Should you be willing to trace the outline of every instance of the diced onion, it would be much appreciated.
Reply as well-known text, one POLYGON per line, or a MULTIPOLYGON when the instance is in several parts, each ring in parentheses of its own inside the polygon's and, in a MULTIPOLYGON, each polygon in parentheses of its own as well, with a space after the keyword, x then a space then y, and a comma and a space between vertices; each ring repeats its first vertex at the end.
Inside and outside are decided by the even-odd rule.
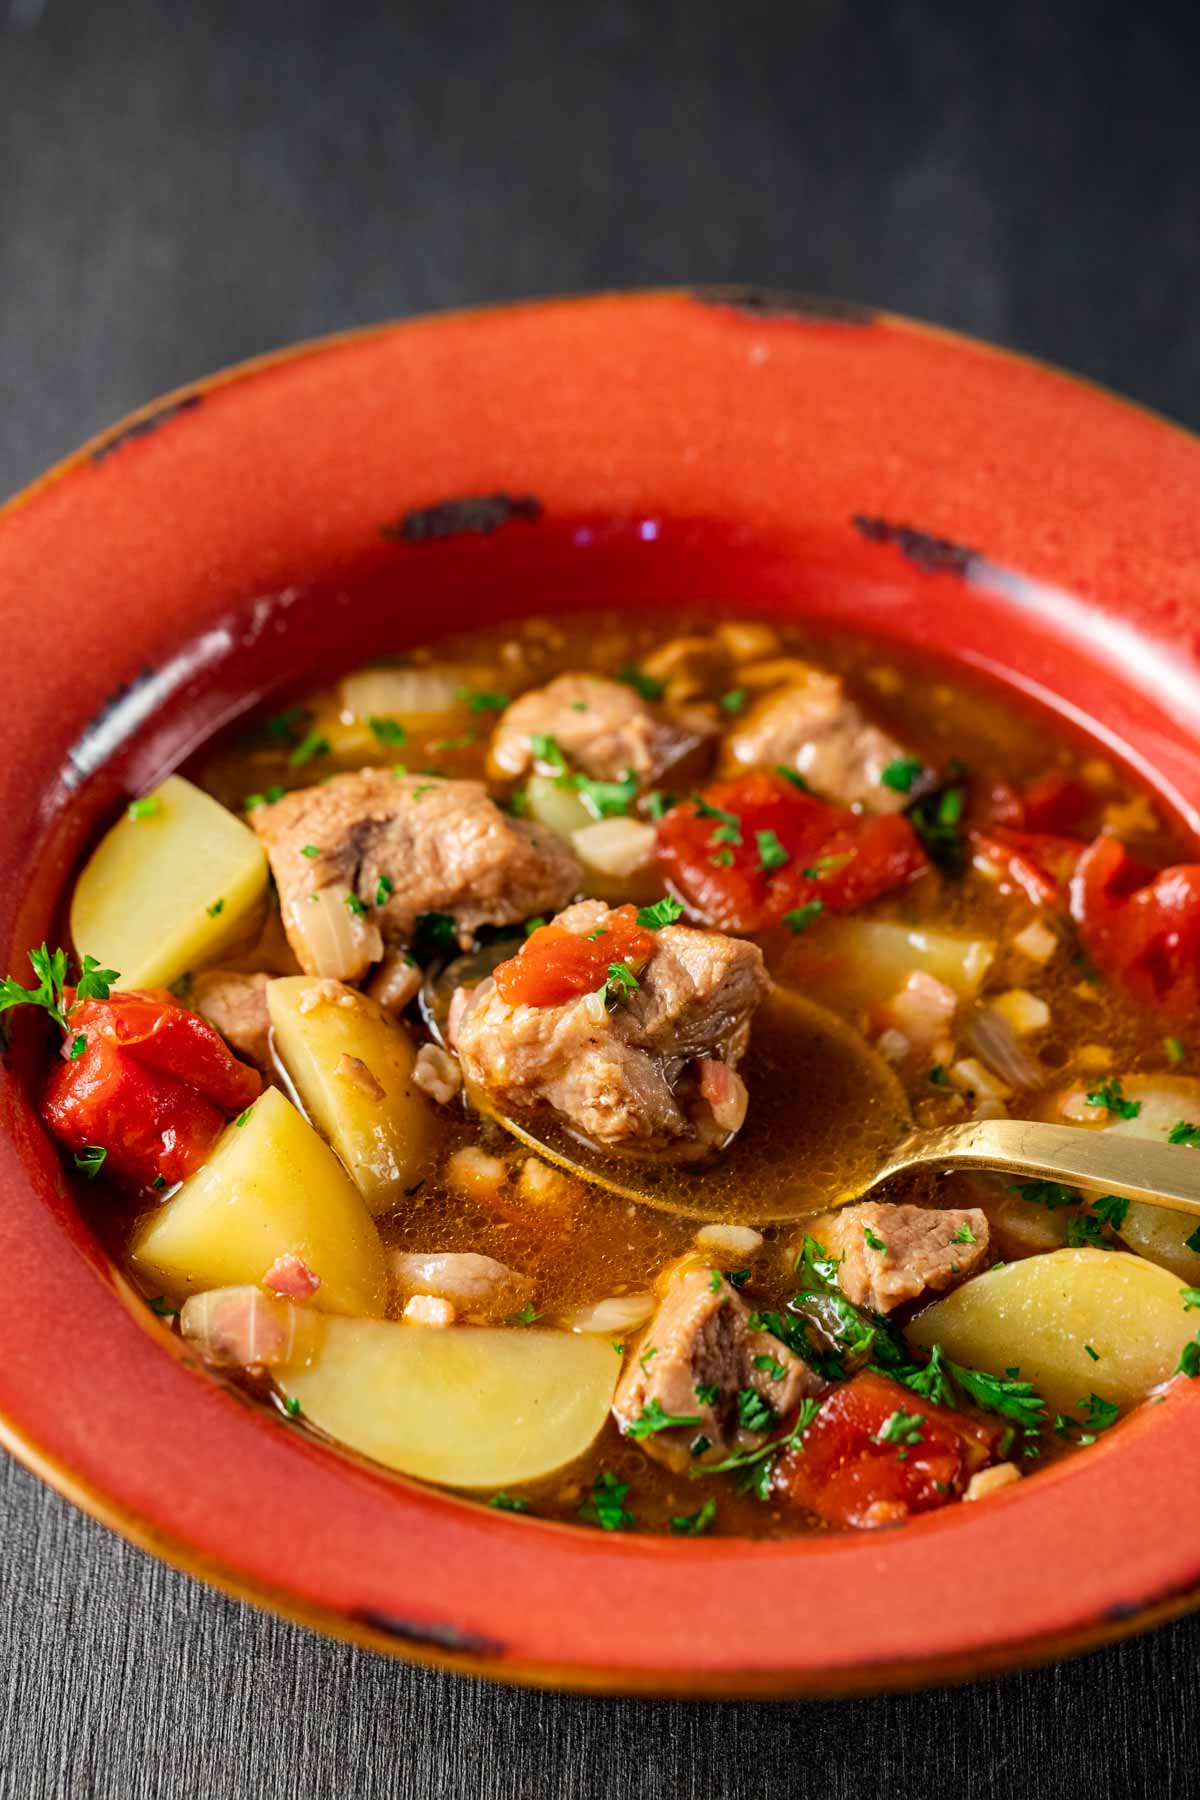
POLYGON ((349 887, 339 884, 319 890, 311 896, 297 900, 290 908, 290 922, 303 949, 303 960, 311 965, 310 972, 329 979, 355 981, 383 954, 382 936, 374 923, 354 913, 346 903, 350 893, 349 887))
POLYGON ((455 1307, 445 1299, 426 1294, 413 1295, 406 1303, 402 1315, 403 1321, 411 1325, 438 1328, 444 1328, 453 1324, 456 1317, 455 1307))
POLYGON ((737 1259, 755 1254, 763 1246, 763 1235, 752 1228, 734 1224, 714 1223, 703 1226, 696 1232, 694 1240, 697 1247, 719 1256, 727 1256, 737 1259))
POLYGON ((1010 1097, 1013 1090, 975 1058, 964 1058, 955 1062, 948 1071, 952 1084, 959 1090, 984 1099, 1004 1100, 1010 1097))
POLYGON ((620 878, 632 875, 649 866, 654 859, 656 836, 655 827, 649 823, 622 816, 600 820, 573 831, 571 837, 573 848, 584 863, 603 874, 620 878))
POLYGON ((339 702, 344 713, 366 720, 377 718, 416 723, 464 709, 468 690, 495 688, 496 679, 494 670, 475 666, 442 664, 399 668, 364 669, 343 679, 339 687, 339 702))
POLYGON ((911 1053, 912 1045, 908 1037, 903 1032, 890 1027, 881 1032, 876 1042, 876 1049, 889 1062, 900 1063, 911 1053))
POLYGON ((1043 964, 1050 960, 1061 941, 1054 931, 1040 920, 1034 920, 1012 939, 1013 947, 1032 961, 1043 964))
POLYGON ((971 1478, 963 1496, 963 1500, 973 1502, 981 1500, 1020 1479, 1020 1469, 1011 1462, 1004 1462, 976 1472, 971 1478))
POLYGON ((1042 998, 1023 988, 1014 988, 997 996, 989 1002, 990 1009, 1009 1023, 1018 1035, 1027 1035, 1045 1028, 1050 1022, 1050 1008, 1042 998))
POLYGON ((558 1322, 564 1329, 583 1334, 609 1335, 634 1330, 649 1319, 655 1308, 655 1298, 648 1292, 630 1295, 614 1296, 582 1306, 561 1315, 558 1322))
MULTIPOLYGON (((987 1008, 978 1013, 972 1022, 967 1037, 969 1046, 1000 1079, 1000 1085, 995 1091, 997 1098, 1008 1098, 1014 1089, 1029 1089, 1041 1086, 1044 1081, 1044 1074, 1037 1062, 1022 1045, 1011 1022, 999 1012, 987 1008)), ((994 1090, 984 1088, 976 1091, 989 1092, 994 1090)))

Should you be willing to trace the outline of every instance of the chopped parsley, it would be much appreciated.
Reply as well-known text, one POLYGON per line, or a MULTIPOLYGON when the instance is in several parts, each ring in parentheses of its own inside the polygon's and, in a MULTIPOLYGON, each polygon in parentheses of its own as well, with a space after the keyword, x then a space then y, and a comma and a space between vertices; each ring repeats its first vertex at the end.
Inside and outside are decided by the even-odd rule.
POLYGON ((754 1449, 739 1451, 717 1463, 689 1471, 693 1478, 736 1470, 746 1470, 760 1464, 766 1464, 752 1489, 758 1498, 765 1500, 769 1497, 770 1480, 778 1454, 802 1447, 803 1436, 815 1419, 823 1402, 812 1398, 806 1398, 801 1403, 797 1418, 791 1430, 784 1436, 754 1449))
POLYGON ((670 811, 677 802, 674 796, 660 791, 654 791, 645 796, 645 804, 646 810, 651 820, 657 823, 670 811))
POLYGON ((298 1398, 293 1396, 286 1399, 285 1404, 287 1415, 291 1418, 299 1417, 301 1413, 301 1404, 298 1398))
POLYGON ((306 722, 310 716, 309 709, 301 705, 294 705, 264 720, 253 735, 275 742, 290 742, 294 740, 296 730, 306 722))
POLYGON ((970 1244, 976 1242, 975 1234, 968 1223, 964 1222, 952 1235, 951 1242, 961 1244, 970 1244))
POLYGON ((1178 1037, 1172 1035, 1164 1038, 1164 1049, 1167 1059, 1171 1064, 1178 1065, 1185 1060, 1186 1052, 1184 1044, 1178 1037))
POLYGON ((526 1514, 531 1511, 531 1506, 528 1500, 520 1496, 512 1496, 501 1490, 489 1498, 487 1505, 493 1509, 515 1513, 526 1514))
POLYGON ((538 733, 531 736, 530 742, 532 754, 537 762, 561 774, 566 772, 566 760, 562 750, 553 735, 538 733))
POLYGON ((426 782, 419 785, 413 789, 411 797, 414 801, 419 800, 430 791, 434 791, 432 782, 426 782))
POLYGON ((743 688, 738 688, 729 691, 720 697, 719 704, 722 709, 731 715, 739 713, 745 706, 747 698, 747 691, 743 688))
POLYGON ((919 758, 901 757, 895 759, 884 768, 879 777, 882 784, 894 791, 906 794, 910 792, 923 771, 924 766, 919 758))
POLYGON ((327 739, 318 732, 313 731, 308 733, 290 752, 288 759, 290 766, 299 767, 312 760, 325 757, 331 754, 331 747, 327 739))
POLYGON ((726 847, 718 850, 708 859, 713 867, 732 867, 734 862, 733 850, 726 847))
POLYGON ((783 1380, 786 1374, 786 1367, 770 1355, 757 1355, 752 1360, 752 1365, 755 1369, 768 1374, 772 1380, 778 1381, 783 1380))
POLYGON ((546 926, 547 922, 545 916, 537 916, 526 921, 524 927, 524 935, 527 937, 531 936, 534 932, 546 926))
POLYGON ((773 830, 760 828, 755 834, 758 856, 758 864, 761 869, 768 871, 784 866, 790 859, 790 853, 782 844, 773 830))
POLYGON ((630 686, 646 701, 656 701, 662 698, 666 688, 665 682, 646 673, 633 664, 626 665, 616 673, 616 679, 630 686))
POLYGON ((155 1176, 152 1186, 157 1190, 165 1189, 168 1185, 165 1177, 160 1174, 155 1176))
POLYGON ((1081 1195, 1077 1190, 1049 1180, 1037 1180, 1010 1186, 1009 1191, 1018 1195, 1026 1201, 1044 1206, 1051 1210, 1081 1203, 1081 1195))
POLYGON ((613 962, 608 965, 606 985, 606 1003, 610 1009, 614 1007, 640 986, 639 980, 630 967, 625 962, 613 962))
POLYGON ((1093 1361, 1100 1361, 1100 1353, 1091 1344, 1085 1343, 1083 1347, 1086 1355, 1093 1361))
POLYGON ((209 918, 216 918, 223 912, 225 904, 224 897, 221 897, 206 907, 206 913, 209 918))
POLYGON ((1200 1147, 1200 1127, 1187 1121, 1179 1121, 1171 1129, 1168 1135, 1168 1144, 1183 1144, 1192 1147, 1200 1147))
POLYGON ((807 930, 824 910, 824 903, 819 899, 814 899, 801 906, 784 913, 782 921, 793 934, 799 934, 807 930))
POLYGON ((920 799, 907 809, 907 817, 930 859, 938 869, 948 876, 960 876, 965 868, 966 854, 960 826, 965 806, 966 793, 964 787, 956 785, 944 788, 920 799))
POLYGON ((774 772, 801 791, 806 793, 811 792, 810 785, 802 775, 797 771, 784 765, 776 765, 774 772))
POLYGON ((657 1346, 651 1345, 639 1355, 638 1360, 640 1366, 645 1372, 649 1363, 658 1353, 657 1346))
POLYGON ((718 1403, 720 1396, 720 1387, 715 1384, 696 1384, 694 1388, 695 1396, 700 1403, 707 1406, 714 1406, 718 1403))
POLYGON ((75 1168, 89 1180, 94 1180, 101 1170, 107 1157, 107 1151, 103 1146, 89 1145, 74 1154, 73 1160, 75 1168))
POLYGON ((374 903, 376 907, 383 906, 394 890, 394 882, 390 876, 382 874, 379 879, 377 886, 374 903))
POLYGON ((261 793, 253 793, 246 796, 243 801, 243 810, 247 813, 265 805, 273 805, 285 797, 286 789, 282 786, 274 783, 261 793))
POLYGON ((1185 1312, 1193 1310, 1200 1309, 1200 1288, 1194 1287, 1185 1287, 1180 1290, 1185 1312))
POLYGON ((481 713, 491 711, 501 711, 509 705, 511 697, 507 693, 490 691, 473 691, 468 688, 459 688, 457 695, 458 699, 466 702, 471 713, 481 713))
POLYGON ((405 727, 398 719, 382 716, 369 716, 366 722, 370 731, 381 745, 391 748, 399 748, 405 745, 408 735, 405 727))
POLYGON ((1195 1379, 1200 1373, 1200 1332, 1197 1332, 1195 1338, 1184 1345, 1175 1372, 1195 1379))
POLYGON ((943 1064, 937 1064, 930 1068, 927 1078, 931 1085, 942 1087, 950 1087, 950 1081, 949 1075, 943 1064))
POLYGON ((863 1230, 863 1235, 866 1245, 873 1250, 886 1253, 887 1246, 885 1241, 877 1235, 869 1225, 864 1225, 863 1230))
POLYGON ((678 901, 668 896, 650 905, 639 908, 637 915, 637 924, 644 929, 655 930, 674 923, 682 916, 684 909, 678 901))
POLYGON ((626 1529, 634 1523, 634 1515, 624 1506, 630 1483, 620 1481, 615 1473, 606 1470, 600 1472, 593 1482, 588 1497, 579 1508, 579 1516, 587 1522, 592 1523, 607 1531, 626 1529))
MULTIPOLYGON (((52 954, 45 943, 28 953, 29 961, 38 980, 36 987, 24 988, 12 977, 0 978, 0 1014, 17 1005, 28 1004, 42 1007, 61 1028, 67 1029, 68 1012, 65 1008, 64 989, 67 983, 68 967, 66 952, 59 947, 52 954)), ((94 957, 85 955, 77 980, 74 1007, 87 999, 108 999, 111 984, 119 979, 118 971, 102 968, 94 957)))
POLYGON ((620 781, 601 781, 576 773, 561 774, 556 785, 578 792, 588 810, 598 819, 627 815, 637 793, 637 776, 628 770, 620 781))
POLYGON ((344 902, 349 911, 356 917, 363 917, 368 909, 356 893, 348 893, 345 897, 344 902))
POLYGON ((155 796, 148 796, 132 801, 127 810, 130 819, 138 821, 155 816, 162 811, 162 802, 160 798, 155 796))
POLYGON ((925 1442, 921 1428, 926 1422, 926 1415, 920 1413, 910 1414, 903 1408, 898 1408, 889 1415, 873 1441, 877 1443, 909 1446, 925 1442))
POLYGON ((714 1294, 720 1292, 723 1284, 723 1277, 720 1270, 714 1269, 711 1273, 709 1285, 709 1290, 714 1294))
POLYGON ((310 860, 317 858, 321 853, 319 847, 311 844, 301 847, 299 854, 310 860))
POLYGON ((523 1309, 512 1317, 511 1323, 524 1327, 531 1327, 539 1316, 533 1303, 529 1301, 523 1309))
POLYGON ((430 945, 440 949, 447 949, 453 947, 456 941, 456 927, 453 915, 441 912, 428 912, 418 916, 415 922, 414 934, 416 938, 423 939, 430 945))
POLYGON ((675 1535, 698 1536, 706 1533, 716 1518, 717 1508, 716 1501, 710 1497, 696 1513, 674 1516, 670 1520, 670 1532, 675 1535))
POLYGON ((1131 1202, 1126 1198, 1110 1194, 1097 1197, 1092 1204, 1092 1210, 1101 1223, 1118 1232, 1122 1229, 1131 1202))
POLYGON ((742 1388, 737 1393, 738 1418, 740 1427, 752 1433, 759 1434, 770 1430, 775 1418, 774 1409, 754 1388, 742 1388))
POLYGON ((1081 1213, 1067 1220, 1066 1237, 1066 1247, 1076 1248, 1085 1247, 1109 1250, 1115 1247, 1105 1235, 1100 1220, 1089 1213, 1081 1213))
POLYGON ((244 1127, 253 1109, 253 1105, 248 1107, 235 1119, 234 1123, 237 1128, 244 1127))
POLYGON ((657 1398, 651 1397, 637 1418, 627 1426, 627 1435, 636 1441, 640 1441, 663 1430, 695 1426, 700 1423, 700 1415, 677 1415, 666 1413, 657 1398))
POLYGON ((87 1039, 86 1034, 80 1033, 73 1039, 69 1054, 69 1060, 75 1060, 84 1053, 87 1047, 87 1039))
MULTIPOLYGON (((1125 1099, 1122 1092, 1122 1085, 1119 1078, 1110 1078, 1100 1088, 1085 1093, 1085 1101, 1088 1106, 1103 1109, 1122 1119, 1133 1119, 1141 1113, 1142 1103, 1125 1099)), ((1176 1137, 1177 1125, 1170 1135, 1169 1142, 1185 1141, 1176 1137)))
POLYGON ((738 1289, 742 1288, 748 1280, 750 1275, 750 1269, 746 1267, 741 1269, 725 1271, 725 1279, 733 1286, 738 1289))
POLYGON ((1185 1247, 1194 1252, 1200 1255, 1200 1225, 1184 1241, 1185 1247))
POLYGON ((151 1311, 158 1317, 178 1317, 178 1310, 172 1307, 167 1300, 165 1295, 162 1294, 149 1298, 148 1303, 151 1311))

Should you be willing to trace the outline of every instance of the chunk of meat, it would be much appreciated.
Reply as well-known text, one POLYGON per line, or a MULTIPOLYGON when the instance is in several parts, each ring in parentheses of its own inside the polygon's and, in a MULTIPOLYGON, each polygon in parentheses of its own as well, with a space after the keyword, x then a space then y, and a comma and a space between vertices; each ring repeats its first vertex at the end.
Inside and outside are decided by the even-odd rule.
POLYGON ((851 1302, 883 1314, 928 1292, 942 1292, 961 1284, 988 1261, 989 1231, 987 1216, 979 1208, 935 1209, 863 1201, 809 1223, 807 1232, 840 1260, 837 1279, 851 1302))
POLYGON ((391 1271, 398 1296, 406 1299, 416 1295, 433 1296, 453 1304, 457 1311, 468 1318, 499 1320, 518 1314, 530 1299, 534 1288, 530 1279, 487 1255, 455 1252, 431 1253, 395 1252, 391 1259, 391 1271))
MULTIPOLYGON (((807 1365, 770 1332, 751 1330, 749 1306, 716 1269, 685 1266, 669 1280, 664 1299, 627 1362, 614 1397, 613 1414, 622 1432, 635 1435, 649 1455, 676 1471, 723 1459, 734 1448, 761 1442, 764 1430, 748 1431, 739 1422, 746 1409, 738 1394, 756 1396, 770 1408, 769 1431, 807 1396, 818 1392, 823 1385, 807 1365), (645 1430, 660 1413, 686 1423, 649 1431, 645 1430)), ((750 1408, 751 1416, 762 1417, 761 1408, 750 1408)))
POLYGON ((650 785, 716 736, 716 727, 701 714, 661 712, 626 683, 588 674, 563 674, 543 687, 524 693, 505 710, 496 727, 488 754, 491 772, 499 778, 521 777, 539 760, 534 740, 549 737, 572 767, 597 780, 619 780, 631 771, 643 785, 650 785))
POLYGON ((834 1388, 803 1435, 800 1444, 781 1455, 773 1479, 773 1495, 815 1514, 832 1525, 866 1528, 902 1523, 912 1515, 938 1508, 964 1495, 977 1473, 996 1453, 1004 1427, 928 1401, 905 1386, 868 1369, 834 1388))
POLYGON ((334 946, 333 959, 344 953, 353 968, 317 966, 322 954, 310 928, 312 896, 333 892, 347 899, 346 918, 360 925, 363 910, 387 946, 411 942, 419 916, 432 912, 452 914, 460 943, 469 946, 479 925, 506 925, 561 907, 580 886, 580 865, 555 833, 534 822, 510 818, 489 797, 482 782, 426 777, 399 777, 382 769, 363 769, 312 788, 293 791, 274 804, 255 808, 249 819, 265 845, 279 891, 285 930, 304 972, 351 980, 364 972, 359 945, 334 946))
POLYGON ((302 1353, 303 1335, 321 1328, 287 1300, 272 1297, 252 1285, 209 1290, 186 1299, 180 1317, 180 1332, 205 1360, 217 1365, 259 1368, 284 1364, 302 1353))
MULTIPOLYGON (((603 988, 554 1005, 508 1005, 492 977, 473 991, 457 1024, 456 1042, 467 1085, 485 1091, 506 1111, 522 1114, 548 1105, 587 1136, 605 1145, 656 1148, 723 1141, 728 1135, 702 1091, 717 1092, 711 1071, 703 1075, 697 1064, 719 1058, 734 1072, 746 1049, 753 1012, 770 987, 760 950, 746 941, 688 927, 668 926, 652 934, 651 952, 633 987, 622 986, 610 1010, 603 988)), ((613 912, 601 901, 585 901, 566 910, 553 923, 582 937, 604 929, 613 912)))
POLYGON ((860 805, 874 813, 900 812, 919 790, 916 779, 906 788, 889 787, 881 778, 890 765, 912 760, 910 751, 889 733, 871 721, 847 691, 841 678, 814 666, 793 675, 786 685, 758 698, 726 738, 723 750, 724 771, 731 774, 758 768, 783 766, 799 773, 817 793, 847 806, 860 805))
POLYGON ((318 1291, 321 1285, 321 1279, 298 1253, 289 1252, 277 1257, 262 1277, 262 1285, 274 1295, 299 1301, 309 1298, 318 1291))
POLYGON ((199 973, 194 977, 189 997, 196 1011, 212 1025, 236 1054, 256 1067, 269 1079, 274 1073, 269 1044, 270 1024, 266 998, 268 974, 216 969, 199 973))

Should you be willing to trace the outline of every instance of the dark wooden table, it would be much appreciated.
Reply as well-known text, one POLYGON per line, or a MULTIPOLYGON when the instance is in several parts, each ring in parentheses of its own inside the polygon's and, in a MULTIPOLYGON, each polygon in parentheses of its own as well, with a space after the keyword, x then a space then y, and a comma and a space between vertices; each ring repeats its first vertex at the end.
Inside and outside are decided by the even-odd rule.
MULTIPOLYGON (((224 0, 0 0, 0 495, 129 407, 188 377, 286 341, 372 319, 491 298, 678 280, 770 282, 870 300, 985 335, 1067 365, 1200 426, 1200 228, 1196 194, 1198 75, 1183 10, 1026 1, 978 9, 924 0, 742 0, 595 0, 591 6, 224 0)), ((1194 1735, 1200 1620, 1071 1665, 951 1692, 813 1707, 585 1701, 493 1689, 362 1656, 229 1602, 145 1559, 9 1466, 3 1470, 0 1791, 4 1796, 355 1796, 739 1797, 818 1794, 828 1800, 1190 1795, 1200 1791, 1194 1735)))

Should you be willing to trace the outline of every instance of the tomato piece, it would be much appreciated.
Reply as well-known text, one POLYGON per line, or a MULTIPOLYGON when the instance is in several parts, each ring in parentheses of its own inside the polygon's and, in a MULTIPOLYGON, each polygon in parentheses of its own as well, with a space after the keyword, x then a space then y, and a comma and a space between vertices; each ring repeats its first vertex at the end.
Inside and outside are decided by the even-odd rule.
POLYGON ((1200 1001, 1200 864, 1176 864, 1156 872, 1135 858, 1118 839, 1101 835, 1081 855, 1070 891, 1071 913, 1088 956, 1102 973, 1117 980, 1136 1001, 1178 1016, 1195 1010, 1200 1001))
POLYGON ((1068 886, 1085 846, 1081 840, 1051 833, 1009 829, 1004 826, 971 831, 970 839, 974 852, 1000 871, 1003 877, 1023 891, 1036 906, 1066 906, 1068 886))
POLYGON ((612 963, 625 964, 635 973, 654 955, 655 933, 637 925, 636 908, 627 904, 612 911, 604 925, 593 934, 581 934, 552 923, 532 932, 516 956, 498 965, 493 973, 499 993, 509 1005, 549 1006, 559 1004, 605 987, 612 963))
POLYGON ((41 1111, 48 1128, 70 1151, 98 1145, 105 1150, 104 1172, 137 1187, 169 1186, 191 1174, 202 1163, 229 1116, 251 1104, 262 1089, 259 1073, 237 1061, 212 1026, 164 992, 132 990, 72 1006, 68 989, 69 1027, 63 1050, 43 1093, 41 1111), (87 1042, 81 1054, 71 1058, 71 1047, 82 1034, 87 1042))
POLYGON ((831 912, 847 912, 904 883, 929 866, 912 826, 899 815, 859 815, 806 793, 774 773, 759 771, 707 786, 700 795, 672 809, 658 824, 657 855, 665 876, 696 918, 725 930, 752 931, 780 921, 786 913, 817 900, 831 912))
POLYGON ((1094 803, 1094 797, 1084 782, 1062 770, 1052 769, 1021 787, 1019 794, 1022 816, 1021 822, 1028 831, 1059 835, 1068 834, 1079 827, 1094 803))
POLYGON ((832 1390, 797 1447, 784 1453, 775 1472, 775 1492, 836 1526, 867 1527, 900 1521, 916 1513, 933 1510, 961 1496, 972 1474, 994 1457, 1004 1428, 925 1400, 901 1384, 868 1369, 832 1390))

